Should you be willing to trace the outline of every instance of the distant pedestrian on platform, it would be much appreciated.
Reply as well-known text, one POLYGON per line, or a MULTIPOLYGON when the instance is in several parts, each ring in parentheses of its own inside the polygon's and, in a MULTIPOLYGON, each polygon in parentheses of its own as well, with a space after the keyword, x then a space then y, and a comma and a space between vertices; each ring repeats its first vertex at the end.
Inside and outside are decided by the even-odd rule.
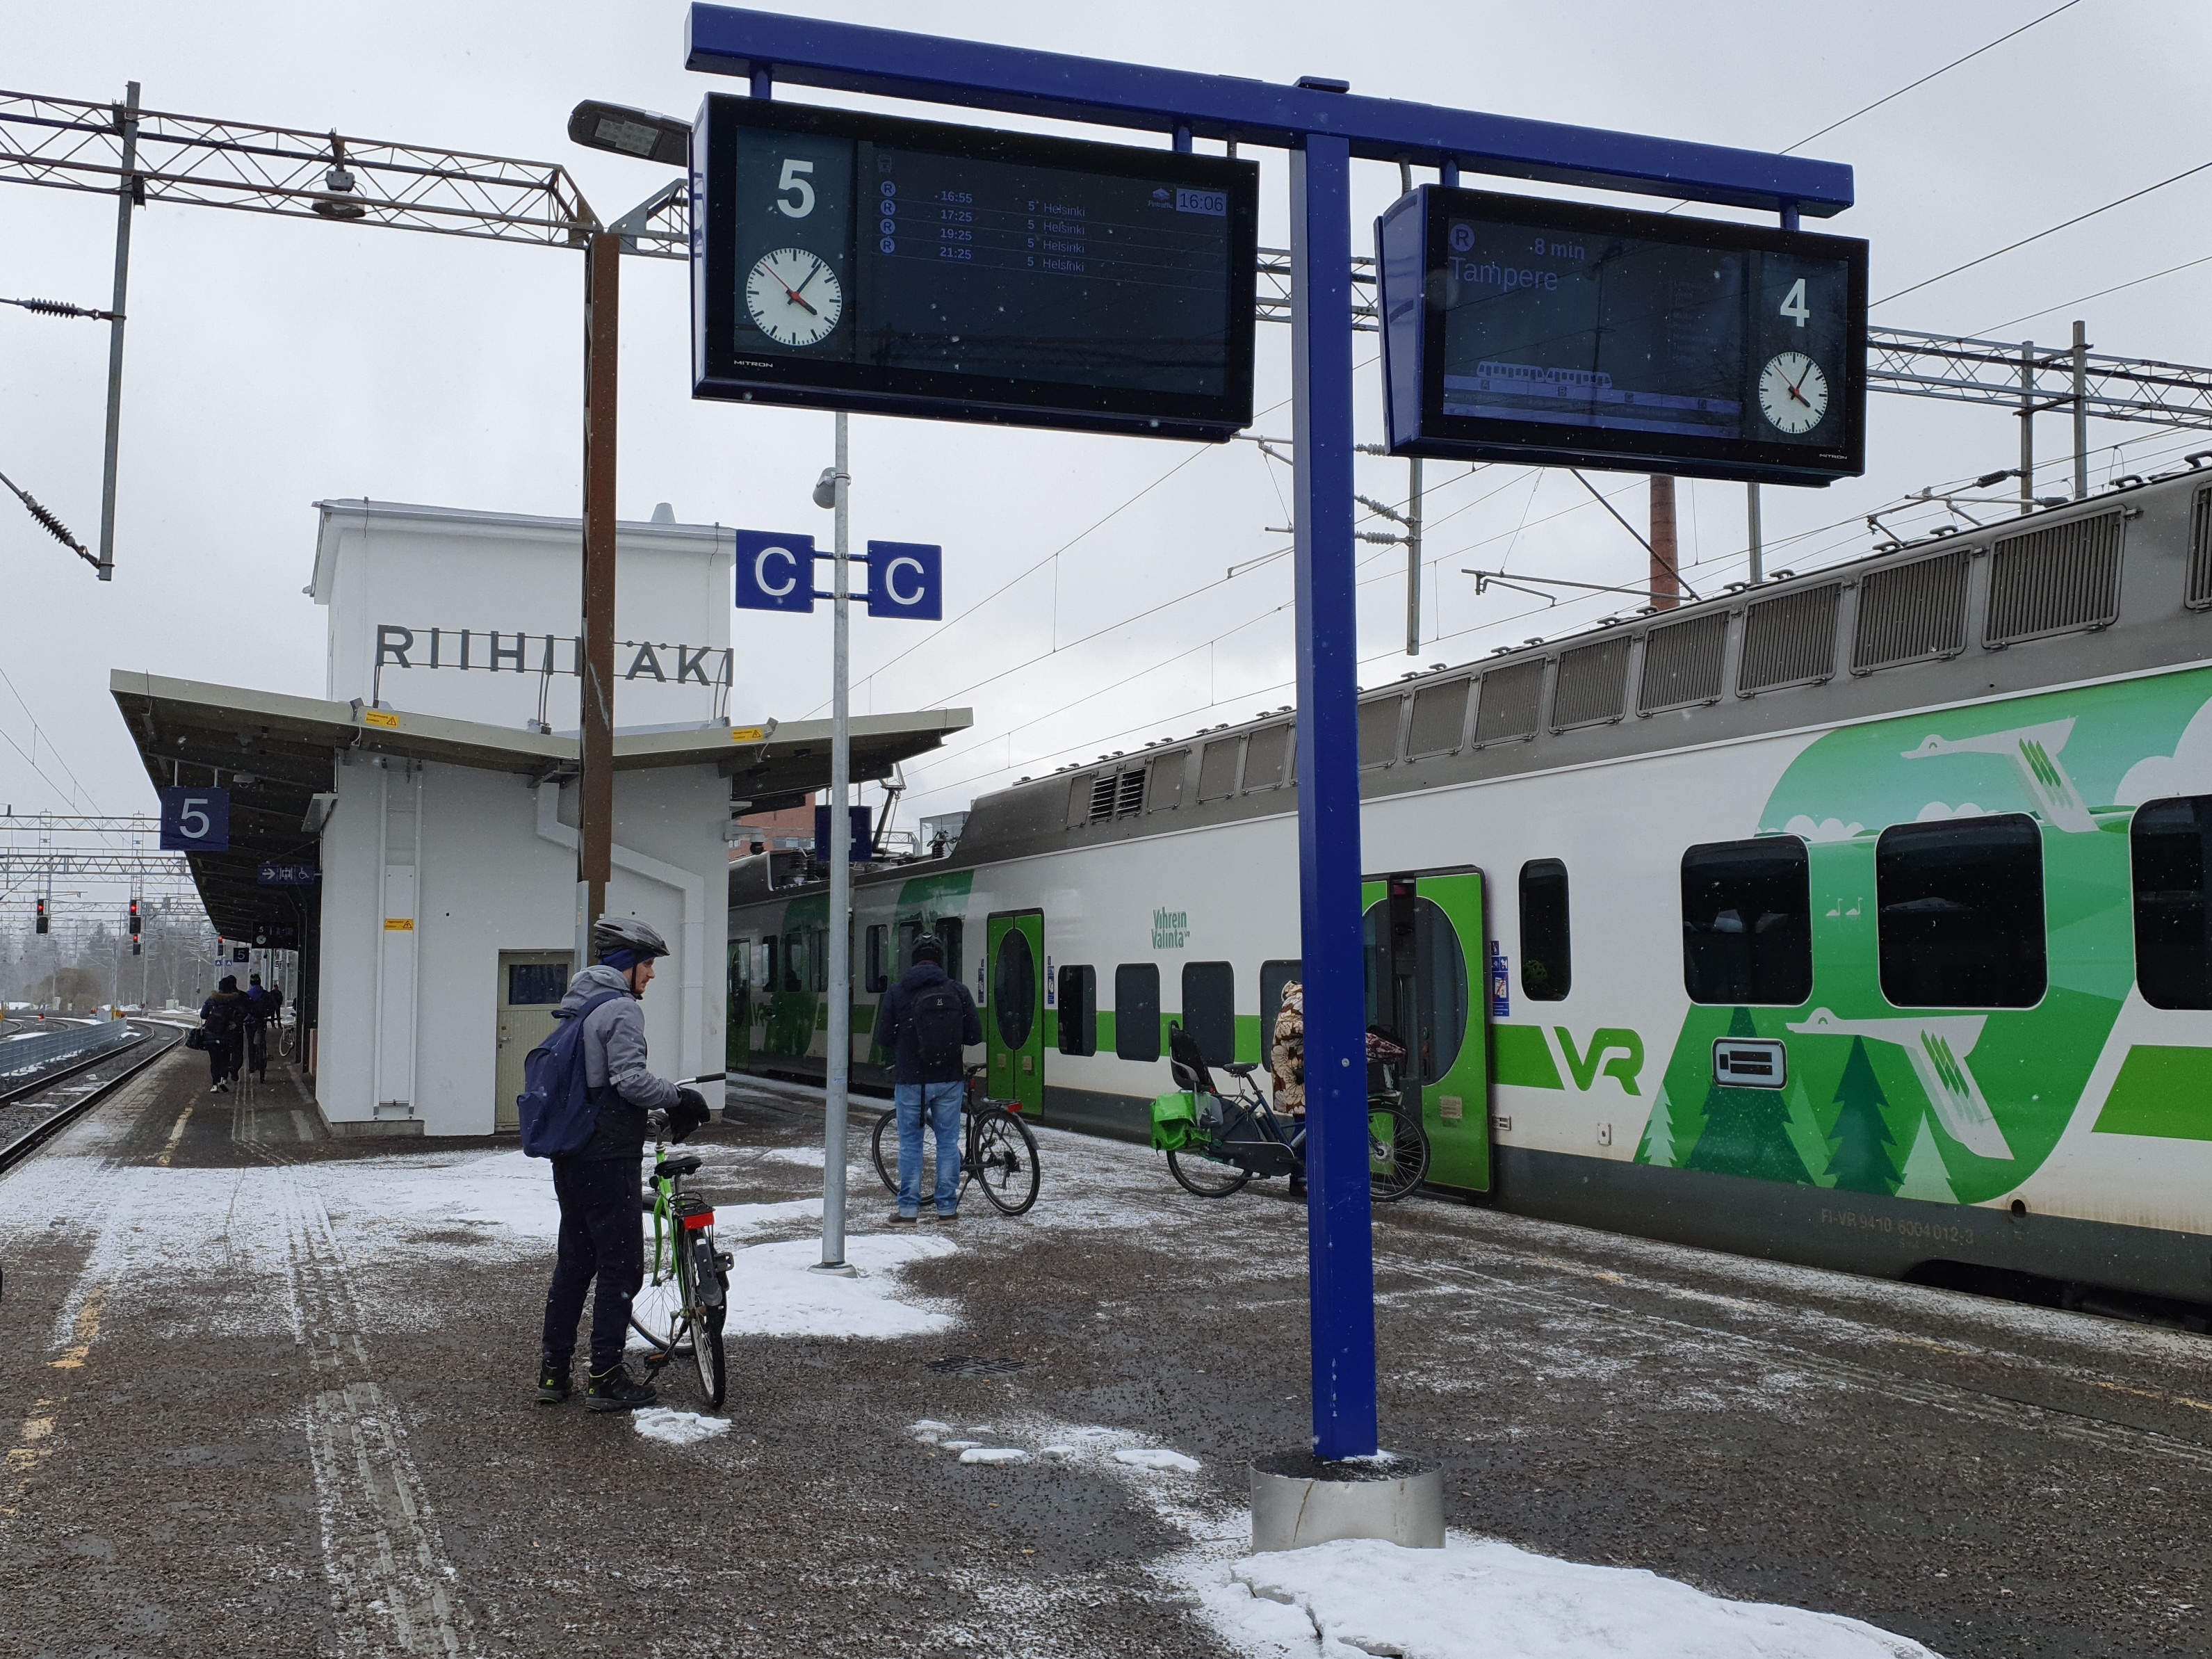
POLYGON ((247 1006, 246 997, 240 993, 234 975, 222 977, 217 990, 204 1001, 200 1011, 210 1069, 211 1092, 227 1092, 240 1073, 247 1006))
POLYGON ((914 947, 914 963, 880 1004, 874 1034, 876 1046, 894 1054, 895 1105, 899 1132, 899 1194, 894 1224, 915 1224, 920 1208, 925 1112, 934 1127, 937 1153, 934 1207, 940 1222, 957 1222, 961 1157, 960 1137, 964 1079, 963 1048, 982 1042, 982 1030, 974 1000, 965 986, 951 979, 944 970, 944 948, 935 935, 924 935, 914 947))
POLYGON ((643 1279, 641 1157, 652 1109, 667 1111, 678 1139, 709 1117, 704 1097, 650 1073, 640 1000, 669 947, 657 930, 635 918, 605 917, 593 926, 591 942, 597 961, 574 978, 556 1017, 573 1018, 596 996, 616 993, 580 1017, 585 1083, 598 1112, 592 1138, 578 1154, 553 1160, 554 1187, 560 1207, 557 1260, 545 1307, 538 1398, 542 1404, 562 1403, 572 1393, 571 1364, 586 1294, 595 1279, 586 1404, 594 1412, 651 1407, 658 1397, 652 1387, 632 1379, 623 1363, 633 1299, 643 1279))
POLYGON ((264 988, 259 973, 252 973, 244 995, 246 1005, 244 1024, 246 1067, 254 1072, 258 1081, 264 1082, 268 1060, 267 1044, 268 1027, 278 1020, 282 1006, 281 996, 264 988))

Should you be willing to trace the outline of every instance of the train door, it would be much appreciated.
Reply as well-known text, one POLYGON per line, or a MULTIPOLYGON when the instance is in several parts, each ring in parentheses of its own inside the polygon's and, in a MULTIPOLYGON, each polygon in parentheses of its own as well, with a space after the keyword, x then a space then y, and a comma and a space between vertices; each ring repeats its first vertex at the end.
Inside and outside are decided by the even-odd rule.
POLYGON ((754 945, 750 939, 738 939, 728 944, 727 1004, 726 1021, 726 1069, 734 1071, 745 1069, 750 1062, 753 991, 754 945))
POLYGON ((1041 911, 994 914, 987 920, 988 1005, 983 1015, 988 1058, 987 1090, 991 1097, 1018 1101, 1024 1116, 1041 1116, 1043 1102, 1043 963, 1041 911))
POLYGON ((1476 869, 1462 868, 1373 878, 1363 884, 1364 938, 1368 1023, 1391 1034, 1409 1052, 1401 1085, 1411 1105, 1417 1098, 1432 1151, 1428 1180, 1454 1188, 1485 1191, 1491 1188, 1487 1043, 1482 996, 1487 984, 1480 957, 1471 967, 1468 954, 1486 939, 1483 875, 1476 869))

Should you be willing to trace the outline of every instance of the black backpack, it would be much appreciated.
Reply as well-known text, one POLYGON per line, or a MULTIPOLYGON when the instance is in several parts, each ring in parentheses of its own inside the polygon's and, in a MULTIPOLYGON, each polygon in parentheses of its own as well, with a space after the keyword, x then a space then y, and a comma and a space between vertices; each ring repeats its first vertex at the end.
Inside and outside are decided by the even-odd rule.
POLYGON ((924 988, 914 995, 908 1024, 914 1034, 916 1060, 924 1070, 957 1069, 963 1058, 965 1013, 960 987, 948 979, 924 988))

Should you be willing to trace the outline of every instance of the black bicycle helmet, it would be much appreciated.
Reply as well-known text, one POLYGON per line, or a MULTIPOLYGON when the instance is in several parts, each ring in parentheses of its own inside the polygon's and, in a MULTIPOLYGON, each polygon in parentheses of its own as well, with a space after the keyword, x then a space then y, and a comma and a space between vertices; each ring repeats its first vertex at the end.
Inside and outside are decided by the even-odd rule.
POLYGON ((594 924, 590 935, 592 957, 601 961, 615 952, 625 952, 637 959, 669 956, 670 947, 655 928, 635 917, 605 915, 594 924))

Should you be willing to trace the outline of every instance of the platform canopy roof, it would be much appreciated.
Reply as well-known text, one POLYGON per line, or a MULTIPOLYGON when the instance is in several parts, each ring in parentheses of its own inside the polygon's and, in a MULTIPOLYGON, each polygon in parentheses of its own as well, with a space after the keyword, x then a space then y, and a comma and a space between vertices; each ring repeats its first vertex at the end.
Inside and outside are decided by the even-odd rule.
MULTIPOLYGON (((258 870, 263 863, 316 863, 322 807, 314 798, 332 791, 339 751, 517 773, 548 781, 574 777, 580 763, 575 737, 117 670, 111 673, 111 690, 151 780, 159 787, 199 784, 223 787, 230 794, 228 852, 187 855, 200 896, 215 927, 226 938, 246 939, 267 925, 295 924, 297 890, 259 885, 258 870)), ((710 763, 732 780, 732 797, 759 811, 796 803, 829 783, 831 724, 826 720, 779 723, 616 732, 615 764, 617 772, 710 763)), ((952 709, 855 717, 850 721, 854 781, 886 778, 897 763, 928 751, 973 722, 970 710, 952 709)))

